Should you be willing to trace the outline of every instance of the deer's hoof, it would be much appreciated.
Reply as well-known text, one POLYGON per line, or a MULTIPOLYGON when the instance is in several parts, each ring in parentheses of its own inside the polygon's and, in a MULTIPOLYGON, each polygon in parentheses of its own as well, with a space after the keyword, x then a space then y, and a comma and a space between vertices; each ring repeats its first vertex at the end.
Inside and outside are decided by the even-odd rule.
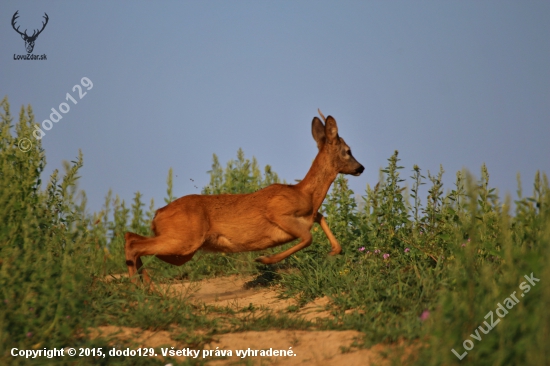
POLYGON ((335 256, 341 254, 341 249, 339 250, 334 250, 329 253, 330 256, 335 256))

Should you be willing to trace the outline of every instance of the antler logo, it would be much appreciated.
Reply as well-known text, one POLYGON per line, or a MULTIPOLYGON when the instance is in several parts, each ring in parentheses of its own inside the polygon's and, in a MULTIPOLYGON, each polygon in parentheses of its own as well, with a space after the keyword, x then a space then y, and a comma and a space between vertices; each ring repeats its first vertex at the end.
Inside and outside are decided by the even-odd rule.
POLYGON ((43 22, 42 29, 38 30, 34 30, 33 34, 31 36, 27 35, 27 29, 23 34, 19 29, 19 25, 16 29, 16 20, 19 16, 18 15, 18 11, 12 16, 12 26, 15 31, 20 34, 25 42, 25 46, 28 54, 32 53, 34 48, 35 42, 39 34, 43 31, 47 24, 49 19, 48 15, 45 12, 45 22, 43 22))

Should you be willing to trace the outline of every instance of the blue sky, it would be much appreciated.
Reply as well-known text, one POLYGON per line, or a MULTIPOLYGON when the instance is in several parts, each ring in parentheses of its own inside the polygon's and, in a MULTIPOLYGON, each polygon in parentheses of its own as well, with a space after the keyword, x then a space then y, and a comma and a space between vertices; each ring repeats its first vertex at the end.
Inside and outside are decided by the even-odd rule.
POLYGON ((341 133, 366 169, 362 176, 348 178, 356 194, 363 194, 367 183, 376 184, 380 169, 395 150, 399 150, 406 178, 415 164, 435 174, 443 164, 445 189, 451 189, 457 171, 465 167, 478 176, 482 162, 488 165, 492 185, 515 196, 517 172, 522 174, 525 194, 530 192, 536 170, 550 172, 550 3, 546 1, 317 1, 69 2, 51 1, 29 2, 2 1, 0 5, 0 97, 8 96, 15 116, 22 105, 31 104, 39 124, 71 94, 79 102, 41 139, 47 155, 47 174, 61 167, 61 160, 73 160, 81 148, 85 156, 79 187, 87 192, 89 209, 99 211, 110 188, 128 202, 137 190, 162 207, 168 169, 174 168, 174 195, 197 193, 206 183, 214 152, 224 165, 242 147, 247 157, 256 156, 261 166, 269 163, 280 176, 290 182, 304 177, 317 151, 311 135, 311 122, 318 108, 337 119, 341 133), (47 61, 14 61, 14 54, 26 54, 22 38, 11 28, 11 18, 18 9, 20 30, 39 28, 45 11, 50 21, 37 39, 33 54, 47 54, 47 61), (86 76, 94 85, 81 100, 73 87, 86 76))

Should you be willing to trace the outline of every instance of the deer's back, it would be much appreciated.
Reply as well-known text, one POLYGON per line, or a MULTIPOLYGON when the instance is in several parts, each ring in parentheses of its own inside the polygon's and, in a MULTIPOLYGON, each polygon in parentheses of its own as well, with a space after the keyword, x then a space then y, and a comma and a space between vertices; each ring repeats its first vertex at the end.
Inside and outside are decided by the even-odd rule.
POLYGON ((260 250, 285 243, 296 238, 281 230, 273 221, 273 217, 279 215, 308 216, 304 220, 310 221, 311 209, 307 199, 294 186, 274 184, 256 192, 248 194, 196 195, 190 195, 182 197, 157 211, 153 224, 156 235, 176 235, 186 230, 200 230, 204 235, 204 244, 202 249, 206 250, 228 252, 237 252, 249 250, 260 250))

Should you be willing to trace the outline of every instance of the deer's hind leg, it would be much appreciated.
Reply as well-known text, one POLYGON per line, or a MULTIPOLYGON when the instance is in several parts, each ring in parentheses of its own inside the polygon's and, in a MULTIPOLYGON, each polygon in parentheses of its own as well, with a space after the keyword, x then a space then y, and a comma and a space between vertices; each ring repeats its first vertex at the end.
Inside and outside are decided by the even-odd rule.
POLYGON ((125 248, 126 262, 128 269, 129 273, 129 277, 135 282, 133 276, 137 273, 143 274, 145 278, 149 279, 146 269, 142 269, 142 263, 141 258, 137 258, 134 263, 134 261, 128 261, 128 249, 133 241, 148 239, 145 237, 134 233, 128 232, 125 235, 125 248))
POLYGON ((159 236, 151 238, 147 238, 133 233, 126 233, 125 237, 126 241, 125 248, 126 263, 128 267, 129 275, 133 282, 137 282, 136 274, 141 274, 145 283, 150 283, 150 278, 145 269, 142 269, 143 264, 141 258, 143 256, 150 255, 154 255, 165 262, 176 265, 181 265, 190 260, 202 243, 201 239, 185 238, 185 235, 179 238, 174 238, 166 236, 159 236))

